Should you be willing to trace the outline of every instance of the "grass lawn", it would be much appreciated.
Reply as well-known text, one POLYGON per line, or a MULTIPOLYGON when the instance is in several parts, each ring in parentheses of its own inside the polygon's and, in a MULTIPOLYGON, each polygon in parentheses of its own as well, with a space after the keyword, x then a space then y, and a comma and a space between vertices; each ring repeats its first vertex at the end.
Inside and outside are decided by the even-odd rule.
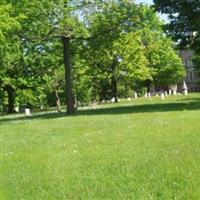
POLYGON ((93 200, 98 199, 114 200, 129 199, 149 200, 153 199, 200 200, 200 94, 192 94, 188 96, 171 96, 162 101, 159 97, 155 97, 151 100, 142 98, 130 101, 124 101, 117 104, 108 104, 98 106, 94 109, 80 111, 75 115, 68 116, 64 114, 50 113, 35 114, 27 119, 21 115, 0 116, 0 141, 1 145, 0 180, 0 200, 42 200, 89 199, 93 200))

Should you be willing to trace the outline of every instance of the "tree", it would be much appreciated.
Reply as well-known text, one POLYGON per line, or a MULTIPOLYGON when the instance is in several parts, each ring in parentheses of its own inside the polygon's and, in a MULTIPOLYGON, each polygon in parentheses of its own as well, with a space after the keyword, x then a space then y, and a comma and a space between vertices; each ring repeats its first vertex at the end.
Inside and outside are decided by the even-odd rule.
MULTIPOLYGON (((134 12, 126 23, 122 23, 114 33, 111 32, 94 41, 90 41, 89 44, 90 50, 88 59, 92 68, 91 77, 95 77, 94 80, 101 96, 100 100, 114 97, 117 103, 118 87, 122 88, 122 84, 132 89, 136 89, 135 85, 139 82, 147 82, 146 86, 149 87, 150 82, 158 86, 166 86, 177 83, 178 81, 182 80, 185 74, 184 68, 170 38, 166 37, 162 29, 162 23, 152 9, 146 6, 141 6, 137 7, 133 6, 134 12)), ((132 9, 129 5, 129 11, 132 9)))
POLYGON ((188 45, 192 45, 193 48, 198 48, 199 50, 200 42, 200 22, 199 24, 200 18, 200 1, 198 0, 184 0, 180 1, 168 0, 154 0, 156 10, 169 15, 170 23, 166 24, 166 28, 175 40, 178 41, 181 47, 184 47, 188 45))
POLYGON ((2 100, 1 100, 3 105, 4 103, 4 94, 5 90, 7 92, 8 100, 8 112, 11 113, 14 111, 14 106, 15 92, 14 85, 16 85, 16 82, 12 80, 13 75, 14 76, 18 69, 16 67, 13 71, 10 63, 13 63, 15 66, 17 61, 12 59, 18 59, 19 57, 19 43, 12 38, 11 35, 13 35, 15 31, 17 31, 21 29, 21 27, 20 23, 23 18, 24 20, 24 15, 20 14, 15 15, 14 10, 14 9, 11 4, 5 4, 1 5, 0 6, 0 66, 1 64, 0 73, 0 84, 1 92, 0 90, 2 100), (12 55, 7 55, 10 54, 12 55))
MULTIPOLYGON (((39 2, 22 0, 17 2, 13 0, 6 0, 7 3, 15 5, 12 16, 17 16, 21 13, 26 16, 20 23, 21 29, 17 29, 14 34, 11 33, 7 35, 4 46, 0 47, 2 50, 0 58, 3 67, 0 71, 2 75, 2 85, 8 85, 12 87, 12 92, 10 104, 13 110, 14 104, 19 103, 23 106, 36 107, 47 104, 55 105, 56 100, 59 109, 59 102, 63 100, 63 84, 65 79, 65 86, 68 113, 72 113, 76 110, 74 106, 76 99, 83 102, 91 100, 110 98, 114 97, 116 102, 119 95, 126 96, 125 92, 121 92, 123 86, 126 93, 129 89, 133 90, 136 82, 155 79, 154 67, 166 69, 164 64, 160 65, 161 57, 156 61, 156 66, 151 64, 150 54, 159 55, 159 48, 161 48, 164 42, 164 37, 159 24, 152 9, 142 6, 137 6, 132 1, 127 2, 118 0, 103 1, 99 0, 94 2, 79 0, 66 1, 62 0, 49 1, 45 0, 39 2), (153 43, 157 44, 156 48, 157 52, 152 50, 153 43), (163 41, 158 44, 157 39, 163 41), (146 36, 143 30, 147 31, 146 36), (149 40, 148 35, 151 36, 149 40)), ((169 42, 165 47, 169 51, 174 53, 173 49, 168 48, 169 42)), ((8 92, 4 93, 6 100, 8 92)), ((167 56, 163 49, 163 55, 167 56)))
POLYGON ((5 42, 7 34, 10 33, 12 33, 18 29, 22 28, 21 27, 20 24, 20 20, 25 17, 24 16, 24 15, 19 14, 21 15, 15 16, 13 14, 13 8, 11 4, 5 4, 1 5, 0 6, 0 43, 1 43, 5 42))
POLYGON ((200 22, 199 24, 200 18, 200 1, 198 0, 184 0, 180 1, 168 0, 169 1, 161 0, 154 0, 156 10, 169 15, 170 23, 166 24, 166 29, 168 32, 179 45, 179 48, 191 48, 194 50, 194 54, 195 54, 193 59, 194 65, 199 72, 200 70, 200 22))

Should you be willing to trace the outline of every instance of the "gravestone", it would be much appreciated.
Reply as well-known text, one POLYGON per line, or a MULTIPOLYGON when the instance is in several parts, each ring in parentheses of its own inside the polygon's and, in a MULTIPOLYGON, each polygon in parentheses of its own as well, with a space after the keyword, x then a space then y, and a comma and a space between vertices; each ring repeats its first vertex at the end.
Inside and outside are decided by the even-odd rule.
POLYGON ((134 93, 134 98, 137 99, 138 97, 137 93, 134 93))
POLYGON ((26 116, 30 116, 31 114, 30 113, 30 109, 29 108, 25 108, 25 114, 26 116))
POLYGON ((169 89, 169 95, 172 95, 172 91, 173 90, 169 89))
POLYGON ((115 102, 115 98, 113 97, 111 100, 112 104, 113 103, 115 102))
POLYGON ((147 95, 150 99, 151 98, 151 94, 149 93, 147 93, 147 95))
POLYGON ((172 87, 171 85, 172 92, 173 90, 173 95, 176 95, 177 93, 177 85, 173 85, 172 87))
POLYGON ((18 114, 19 110, 19 107, 17 107, 19 106, 15 107, 14 111, 15 109, 15 113, 16 111, 18 114))
POLYGON ((129 97, 126 99, 129 101, 131 101, 131 98, 129 97))
POLYGON ((164 97, 164 93, 161 93, 161 100, 164 100, 165 96, 164 97))
POLYGON ((188 89, 185 81, 183 81, 183 83, 182 90, 184 95, 188 95, 188 89))
POLYGON ((173 95, 176 95, 177 93, 177 91, 175 90, 173 90, 173 95))
POLYGON ((146 99, 148 96, 146 92, 144 96, 146 99))

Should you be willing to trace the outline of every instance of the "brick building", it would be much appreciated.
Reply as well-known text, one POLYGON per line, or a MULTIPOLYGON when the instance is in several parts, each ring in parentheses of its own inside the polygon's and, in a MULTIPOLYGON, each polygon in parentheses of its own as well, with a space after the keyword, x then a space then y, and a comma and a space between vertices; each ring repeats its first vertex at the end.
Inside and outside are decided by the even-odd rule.
POLYGON ((184 64, 185 64, 187 75, 185 79, 189 92, 200 92, 200 76, 199 78, 198 74, 193 65, 192 59, 193 53, 193 51, 189 50, 181 50, 180 53, 180 55, 182 59, 184 64))

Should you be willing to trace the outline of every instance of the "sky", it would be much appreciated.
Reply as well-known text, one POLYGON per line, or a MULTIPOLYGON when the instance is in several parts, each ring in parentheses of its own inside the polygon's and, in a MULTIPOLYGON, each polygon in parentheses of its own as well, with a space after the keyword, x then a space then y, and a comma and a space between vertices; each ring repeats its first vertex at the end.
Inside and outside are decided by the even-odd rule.
MULTIPOLYGON (((135 0, 136 3, 142 3, 150 5, 153 5, 153 0, 135 0)), ((159 15, 161 18, 162 19, 167 22, 168 21, 167 16, 168 15, 160 14, 159 15)))
POLYGON ((138 3, 145 3, 151 5, 153 4, 153 0, 135 0, 137 4, 138 3))

